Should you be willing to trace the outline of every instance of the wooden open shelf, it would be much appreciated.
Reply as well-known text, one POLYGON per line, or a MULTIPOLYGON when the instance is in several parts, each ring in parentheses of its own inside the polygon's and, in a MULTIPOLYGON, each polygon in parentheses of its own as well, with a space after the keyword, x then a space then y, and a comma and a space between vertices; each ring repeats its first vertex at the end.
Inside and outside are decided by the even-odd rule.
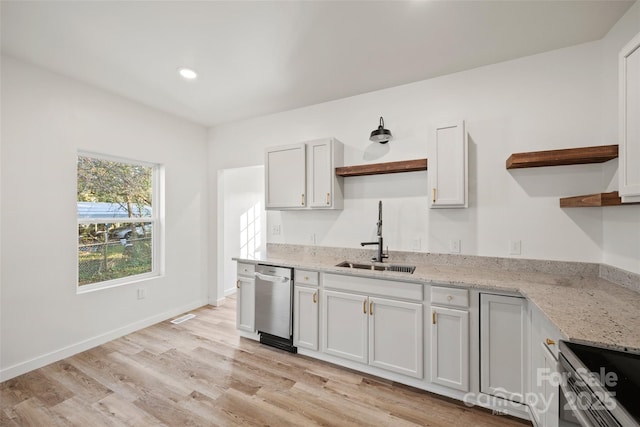
POLYGON ((601 163, 618 157, 618 145, 608 145, 604 146, 598 146, 532 152, 514 153, 506 160, 506 168, 509 169, 566 165, 596 163, 601 163))
POLYGON ((427 158, 421 159, 402 161, 352 166, 339 167, 335 169, 336 175, 346 177, 394 173, 418 171, 427 170, 427 158))
POLYGON ((561 198, 560 203, 560 208, 581 207, 591 207, 614 206, 636 204, 638 203, 622 203, 618 191, 614 191, 607 193, 600 193, 585 195, 561 198))

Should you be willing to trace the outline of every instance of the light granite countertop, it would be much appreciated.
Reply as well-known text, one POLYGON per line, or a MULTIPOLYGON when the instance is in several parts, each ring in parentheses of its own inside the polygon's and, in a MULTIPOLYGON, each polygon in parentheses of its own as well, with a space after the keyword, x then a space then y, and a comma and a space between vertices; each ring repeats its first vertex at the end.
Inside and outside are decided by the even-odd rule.
MULTIPOLYGON (((599 277, 600 264, 564 262, 402 252, 391 252, 390 257, 385 263, 416 265, 414 274, 382 271, 356 270, 335 265, 343 261, 368 262, 372 251, 356 249, 276 244, 268 244, 267 255, 257 259, 232 258, 233 260, 257 264, 262 263, 341 274, 390 279, 423 284, 440 284, 486 290, 519 293, 536 306, 561 332, 570 341, 615 349, 640 354, 640 293, 599 277)), ((630 280, 636 281, 639 276, 629 272, 630 280)))

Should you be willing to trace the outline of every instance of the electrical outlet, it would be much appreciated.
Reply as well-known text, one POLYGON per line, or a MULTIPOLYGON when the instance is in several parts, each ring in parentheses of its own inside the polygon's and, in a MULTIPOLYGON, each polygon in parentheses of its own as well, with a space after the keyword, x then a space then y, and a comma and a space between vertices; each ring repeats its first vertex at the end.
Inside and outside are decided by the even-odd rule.
POLYGON ((146 289, 141 288, 137 289, 137 298, 138 300, 145 299, 146 295, 145 290, 146 289))
POLYGON ((514 255, 520 255, 521 253, 521 241, 519 240, 510 240, 509 243, 509 254, 514 255))
POLYGON ((316 241, 316 237, 315 233, 310 233, 309 242, 311 245, 315 245, 316 241))
POLYGON ((460 253, 461 251, 461 241, 458 239, 453 239, 451 240, 450 241, 450 253, 460 253))
POLYGON ((275 225, 271 225, 271 234, 274 235, 280 235, 281 231, 281 228, 279 224, 273 224, 275 225))
POLYGON ((411 241, 411 249, 415 251, 419 251, 421 248, 421 240, 420 238, 416 238, 411 241))

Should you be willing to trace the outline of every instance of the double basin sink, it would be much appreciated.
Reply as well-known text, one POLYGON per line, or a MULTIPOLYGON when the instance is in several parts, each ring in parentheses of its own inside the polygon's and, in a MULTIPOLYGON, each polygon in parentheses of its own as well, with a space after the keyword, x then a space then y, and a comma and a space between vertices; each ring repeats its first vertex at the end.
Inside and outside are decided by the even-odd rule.
POLYGON ((345 267, 353 269, 369 270, 374 271, 381 271, 402 272, 406 273, 413 274, 416 267, 414 266, 401 265, 387 264, 376 264, 372 263, 370 264, 353 262, 349 261, 344 261, 336 265, 336 267, 345 267))

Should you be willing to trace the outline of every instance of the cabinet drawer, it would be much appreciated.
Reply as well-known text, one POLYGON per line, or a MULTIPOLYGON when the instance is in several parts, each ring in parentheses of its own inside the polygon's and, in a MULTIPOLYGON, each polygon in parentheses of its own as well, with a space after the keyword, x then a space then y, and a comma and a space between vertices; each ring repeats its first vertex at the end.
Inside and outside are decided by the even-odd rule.
POLYGON ((295 269, 295 283, 298 284, 315 285, 316 287, 319 283, 319 273, 315 271, 301 270, 295 269))
POLYGON ((431 303, 433 304, 467 308, 469 305, 468 289, 464 289, 440 287, 431 287, 431 303))
POLYGON ((238 276, 241 276, 254 277, 255 269, 255 265, 253 264, 242 263, 238 263, 238 268, 237 272, 238 276))
POLYGON ((341 290, 357 292, 362 294, 392 297, 411 300, 422 301, 423 297, 423 285, 419 284, 379 279, 333 274, 325 274, 323 278, 323 284, 325 288, 331 288, 341 290))

